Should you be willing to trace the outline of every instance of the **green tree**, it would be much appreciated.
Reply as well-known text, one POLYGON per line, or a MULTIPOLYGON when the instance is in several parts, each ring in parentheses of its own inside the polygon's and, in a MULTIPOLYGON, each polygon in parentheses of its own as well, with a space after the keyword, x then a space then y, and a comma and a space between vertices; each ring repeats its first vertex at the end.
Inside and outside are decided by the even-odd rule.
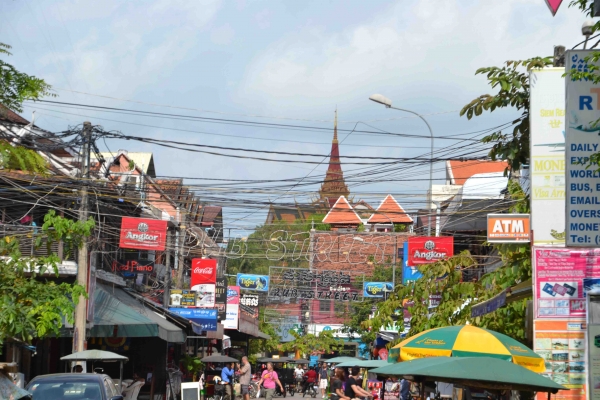
MULTIPOLYGON (((27 74, 19 71, 12 65, 0 59, 0 103, 12 110, 18 112, 23 112, 22 105, 25 100, 37 100, 46 96, 56 96, 51 90, 51 86, 42 79, 27 74)), ((8 50, 12 47, 0 42, 0 55, 11 56, 8 50)))
MULTIPOLYGON (((45 257, 31 258, 23 257, 19 249, 19 240, 17 236, 6 236, 0 240, 0 315, 0 347, 6 339, 13 338, 26 342, 51 335, 59 335, 62 326, 63 318, 72 323, 75 306, 80 296, 87 296, 83 287, 76 284, 58 283, 49 278, 54 274, 57 278, 59 259, 55 253, 45 257)), ((37 237, 36 246, 49 245, 54 240, 63 240, 69 248, 79 246, 83 237, 89 235, 94 225, 92 218, 88 222, 71 221, 55 215, 54 211, 50 211, 45 217, 42 233, 37 237)))
POLYGON ((318 334, 309 334, 301 335, 290 329, 290 333, 294 336, 294 340, 286 343, 282 345, 282 350, 287 351, 298 351, 303 354, 308 355, 329 354, 335 351, 339 351, 343 349, 343 342, 341 339, 335 338, 332 331, 323 331, 318 334))
POLYGON ((259 330, 264 333, 270 336, 270 339, 250 339, 249 344, 249 355, 253 356, 259 353, 268 352, 272 352, 278 350, 280 342, 280 338, 275 328, 272 324, 265 322, 264 313, 265 315, 265 308, 260 306, 259 311, 259 330))

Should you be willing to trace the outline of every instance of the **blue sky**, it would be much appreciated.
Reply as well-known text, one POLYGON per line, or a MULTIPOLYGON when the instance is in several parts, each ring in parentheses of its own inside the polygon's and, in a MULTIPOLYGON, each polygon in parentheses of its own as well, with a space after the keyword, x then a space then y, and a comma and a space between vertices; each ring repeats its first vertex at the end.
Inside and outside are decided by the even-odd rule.
MULTIPOLYGON (((582 40, 580 27, 585 18, 565 2, 556 17, 552 17, 543 0, 347 1, 158 0, 141 2, 65 0, 21 0, 1 2, 0 42, 12 44, 14 56, 9 59, 18 69, 42 78, 55 87, 59 101, 192 115, 327 127, 332 127, 334 109, 338 108, 341 128, 351 129, 358 120, 391 132, 424 135, 424 139, 362 135, 340 135, 342 155, 409 157, 426 153, 429 142, 423 122, 368 101, 369 94, 382 93, 393 99, 395 105, 421 112, 429 120, 437 137, 478 131, 510 120, 516 114, 500 112, 471 121, 458 117, 458 110, 478 95, 491 92, 482 77, 473 76, 478 67, 498 65, 505 60, 552 54, 553 45, 562 44, 570 47, 582 40)), ((331 133, 255 128, 131 116, 53 107, 38 103, 25 109, 24 116, 29 119, 33 110, 37 110, 37 124, 55 132, 86 120, 127 134, 222 146, 326 154, 330 149, 331 133)), ((327 166, 310 165, 274 163, 189 153, 133 142, 112 141, 106 142, 111 150, 154 151, 158 175, 234 179, 282 179, 323 174, 327 166)), ((416 168, 415 181, 349 184, 356 199, 365 198, 376 206, 386 193, 392 193, 408 210, 417 208, 427 187, 427 166, 416 168)), ((302 200, 316 185, 297 193, 274 192, 231 193, 205 188, 198 195, 209 200, 218 192, 229 198, 247 198, 262 202, 302 200)), ((265 211, 237 210, 231 210, 230 216, 240 228, 264 222, 265 211)), ((442 163, 436 163, 436 178, 443 178, 442 163)), ((437 140, 436 147, 448 146, 452 141, 437 140)), ((359 166, 344 166, 346 171, 359 166)))

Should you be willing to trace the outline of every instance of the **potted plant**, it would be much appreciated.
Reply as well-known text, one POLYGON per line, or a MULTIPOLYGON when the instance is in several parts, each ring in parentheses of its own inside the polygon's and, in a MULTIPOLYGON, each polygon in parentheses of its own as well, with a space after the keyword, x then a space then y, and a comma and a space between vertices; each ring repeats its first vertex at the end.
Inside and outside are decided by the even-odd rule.
POLYGON ((203 362, 199 358, 192 356, 186 354, 181 360, 181 364, 182 364, 184 369, 187 373, 192 375, 193 382, 196 382, 198 378, 198 374, 204 367, 203 362))

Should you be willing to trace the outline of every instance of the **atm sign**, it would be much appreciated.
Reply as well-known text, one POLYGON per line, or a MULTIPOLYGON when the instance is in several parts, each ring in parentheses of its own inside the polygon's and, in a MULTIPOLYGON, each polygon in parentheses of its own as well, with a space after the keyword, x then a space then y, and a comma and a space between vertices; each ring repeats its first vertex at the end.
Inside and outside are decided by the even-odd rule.
POLYGON ((530 242, 530 214, 488 214, 487 223, 487 241, 493 243, 503 243, 526 242, 530 242))

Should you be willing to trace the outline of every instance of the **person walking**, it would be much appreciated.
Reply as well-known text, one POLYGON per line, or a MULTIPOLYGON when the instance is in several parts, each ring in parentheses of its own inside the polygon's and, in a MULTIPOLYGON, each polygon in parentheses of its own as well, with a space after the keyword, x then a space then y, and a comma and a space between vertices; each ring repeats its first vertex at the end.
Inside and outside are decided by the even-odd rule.
POLYGON ((225 385, 225 389, 226 393, 229 397, 230 400, 234 399, 233 398, 233 386, 232 388, 233 381, 233 377, 235 372, 233 363, 227 363, 223 368, 221 374, 221 384, 225 385))
POLYGON ((411 399, 410 386, 410 382, 407 380, 403 378, 400 383, 400 400, 409 400, 411 399))
POLYGON ((319 387, 321 390, 322 395, 322 399, 326 399, 326 391, 328 384, 328 375, 327 366, 324 362, 320 364, 320 367, 318 372, 319 376, 319 387))
POLYGON ((239 380, 241 387, 241 393, 244 400, 250 400, 250 394, 249 390, 252 376, 251 371, 251 366, 246 355, 242 359, 242 364, 239 368, 240 377, 239 380))
POLYGON ((285 392, 276 372, 273 370, 273 365, 270 361, 267 365, 267 369, 263 371, 260 381, 259 380, 258 384, 259 389, 264 382, 264 385, 266 400, 272 400, 277 384, 283 393, 285 392))
POLYGON ((366 391, 360 386, 358 377, 360 370, 358 367, 354 367, 350 370, 350 374, 347 379, 345 383, 345 396, 352 398, 363 398, 361 397, 373 398, 372 394, 366 391))

